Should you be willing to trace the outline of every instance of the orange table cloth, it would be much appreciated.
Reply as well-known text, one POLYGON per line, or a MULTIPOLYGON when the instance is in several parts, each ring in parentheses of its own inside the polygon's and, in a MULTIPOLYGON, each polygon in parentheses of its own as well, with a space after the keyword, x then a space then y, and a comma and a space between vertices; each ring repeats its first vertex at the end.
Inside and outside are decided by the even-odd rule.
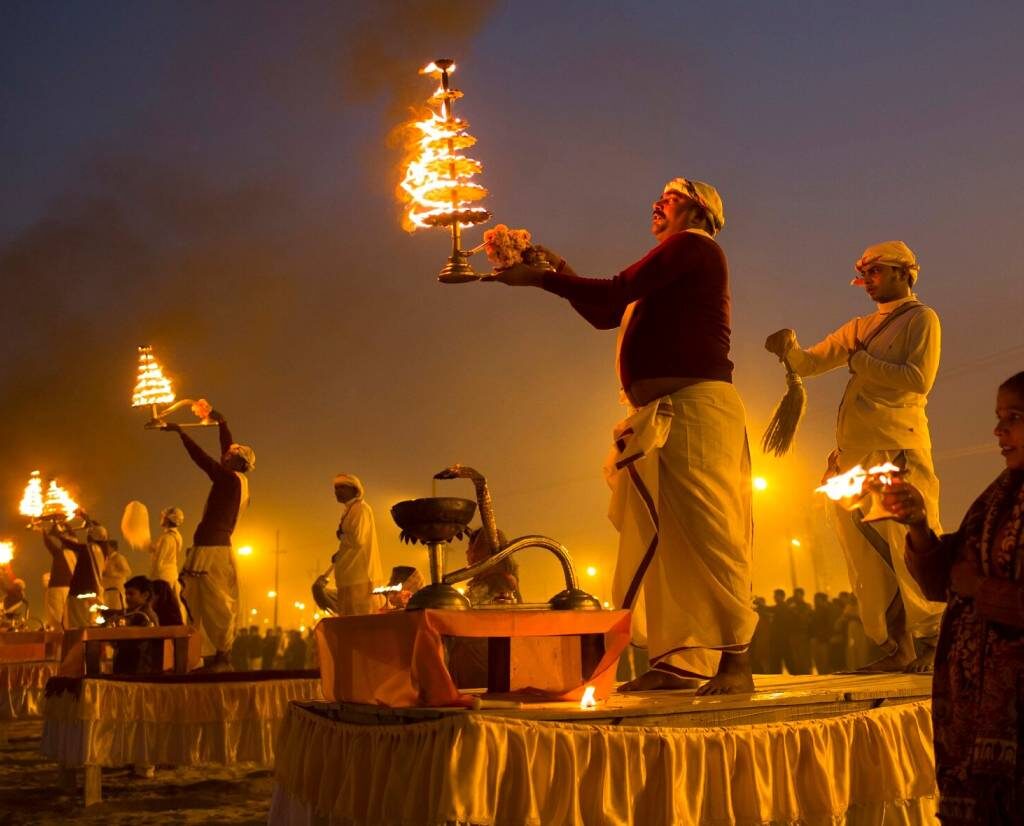
POLYGON ((470 705, 473 699, 459 690, 445 665, 443 637, 510 638, 535 637, 565 637, 600 634, 604 636, 604 653, 592 674, 556 691, 533 692, 547 700, 579 700, 586 685, 593 685, 598 698, 605 697, 612 691, 617 663, 630 638, 630 611, 479 610, 459 611, 431 609, 323 619, 316 627, 324 698, 330 701, 346 701, 397 707, 470 705))

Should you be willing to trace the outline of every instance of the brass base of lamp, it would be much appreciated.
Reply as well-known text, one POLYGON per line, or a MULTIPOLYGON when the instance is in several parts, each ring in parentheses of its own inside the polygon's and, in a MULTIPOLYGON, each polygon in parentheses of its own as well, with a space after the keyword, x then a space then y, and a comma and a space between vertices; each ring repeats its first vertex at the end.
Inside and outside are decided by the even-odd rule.
POLYGON ((467 255, 461 251, 449 257, 448 262, 438 275, 438 281, 445 283, 463 283, 478 280, 479 276, 473 269, 469 263, 467 255))
POLYGON ((555 610, 602 610, 602 605, 597 598, 578 588, 562 590, 549 600, 550 607, 555 610))
POLYGON ((405 610, 443 609, 450 610, 467 610, 471 607, 469 600, 450 585, 443 583, 434 583, 424 587, 412 595, 405 610))

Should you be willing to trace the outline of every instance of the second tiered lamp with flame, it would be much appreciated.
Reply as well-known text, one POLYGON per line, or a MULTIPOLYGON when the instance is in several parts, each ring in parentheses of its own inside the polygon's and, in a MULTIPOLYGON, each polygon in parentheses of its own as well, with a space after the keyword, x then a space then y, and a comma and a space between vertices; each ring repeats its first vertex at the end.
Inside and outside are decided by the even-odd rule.
POLYGON ((473 205, 487 195, 487 189, 470 180, 483 169, 480 162, 464 155, 462 151, 476 144, 476 139, 468 133, 469 122, 454 116, 454 104, 463 94, 451 86, 450 76, 455 69, 454 60, 438 58, 423 69, 419 73, 438 77, 440 85, 430 99, 431 116, 414 124, 419 133, 413 157, 408 163, 401 186, 409 203, 406 211, 407 225, 412 230, 429 227, 448 228, 451 234, 452 252, 437 280, 447 283, 458 283, 476 280, 481 276, 469 264, 468 258, 476 249, 466 251, 461 248, 461 228, 486 222, 492 215, 482 206, 473 205))

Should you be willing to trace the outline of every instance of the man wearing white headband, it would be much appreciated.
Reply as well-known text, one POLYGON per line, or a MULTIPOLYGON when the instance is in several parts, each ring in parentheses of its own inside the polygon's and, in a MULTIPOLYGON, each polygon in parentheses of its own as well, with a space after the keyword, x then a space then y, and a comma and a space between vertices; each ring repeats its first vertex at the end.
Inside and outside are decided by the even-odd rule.
MULTIPOLYGON (((858 464, 867 469, 890 462, 907 471, 905 478, 924 493, 931 527, 938 533, 939 484, 932 464, 929 427, 925 409, 940 361, 940 323, 936 312, 920 302, 912 291, 920 271, 915 255, 903 241, 888 241, 868 247, 855 265, 857 275, 850 284, 862 286, 877 308, 872 314, 854 318, 808 349, 801 348, 792 329, 782 329, 769 336, 764 346, 802 376, 813 376, 846 366, 851 374, 840 404, 837 423, 837 446, 829 458, 827 476, 846 472, 858 464)), ((843 548, 866 634, 888 652, 886 657, 865 667, 871 671, 930 670, 934 655, 934 643, 943 607, 941 603, 928 601, 905 566, 904 551, 907 528, 892 520, 864 523, 860 509, 847 510, 837 504, 833 506, 837 535, 843 548)))
POLYGON ((384 597, 372 593, 375 587, 383 584, 383 573, 373 512, 369 504, 365 501, 363 484, 355 475, 342 473, 334 478, 335 498, 344 508, 336 534, 339 544, 333 559, 336 594, 336 612, 341 616, 347 616, 374 613, 384 606, 384 597))
POLYGON ((79 510, 79 515, 84 519, 88 528, 84 541, 78 541, 70 527, 65 522, 57 522, 50 530, 50 538, 75 555, 75 561, 72 566, 66 606, 66 622, 68 628, 85 628, 93 623, 93 615, 89 610, 102 592, 101 577, 104 565, 104 546, 108 537, 106 529, 79 510))
POLYGON ((651 231, 659 243, 641 259, 611 279, 580 278, 560 255, 542 249, 554 272, 518 264, 497 274, 494 280, 513 286, 535 286, 567 299, 581 316, 599 330, 619 328, 616 369, 631 414, 615 428, 605 471, 612 493, 610 516, 620 535, 613 596, 618 607, 633 609, 633 643, 648 648, 652 669, 624 686, 623 690, 677 689, 700 686, 699 694, 753 692, 748 649, 758 617, 751 607, 751 482, 743 403, 732 383, 730 290, 726 255, 714 239, 725 223, 723 202, 713 185, 677 177, 667 183, 652 208, 651 231))
POLYGON ((235 636, 239 596, 237 570, 231 539, 239 514, 248 504, 248 484, 245 474, 255 466, 255 455, 251 448, 234 442, 225 418, 212 409, 208 417, 218 422, 221 457, 219 461, 205 452, 175 423, 166 423, 164 429, 178 433, 187 452, 198 467, 210 478, 212 485, 181 572, 182 596, 191 621, 200 631, 205 670, 216 671, 230 670, 230 649, 235 636))

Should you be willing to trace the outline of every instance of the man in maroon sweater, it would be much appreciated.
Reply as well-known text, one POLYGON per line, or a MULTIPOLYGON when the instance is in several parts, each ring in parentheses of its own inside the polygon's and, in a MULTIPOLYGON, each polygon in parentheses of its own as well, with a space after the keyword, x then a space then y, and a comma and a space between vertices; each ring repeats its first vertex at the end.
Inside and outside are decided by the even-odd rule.
POLYGON ((255 466, 255 455, 251 448, 234 442, 224 416, 212 410, 208 416, 218 422, 221 456, 219 461, 205 452, 175 423, 166 423, 164 429, 178 433, 187 452, 198 467, 210 478, 212 485, 181 574, 183 585, 182 596, 192 623, 200 630, 204 669, 216 671, 230 670, 230 649, 235 636, 238 605, 238 579, 231 539, 239 514, 248 504, 248 483, 244 475, 255 466))
POLYGON ((614 429, 614 444, 604 469, 613 493, 609 515, 621 535, 613 590, 617 606, 633 609, 634 643, 648 647, 652 668, 621 690, 647 690, 697 687, 704 694, 752 692, 748 647, 758 618, 751 605, 750 548, 752 538, 750 468, 742 402, 732 384, 730 349, 730 298, 726 257, 712 237, 724 226, 724 209, 717 191, 706 183, 679 178, 670 181, 653 207, 651 231, 659 243, 641 259, 611 279, 580 278, 560 255, 542 249, 554 271, 519 264, 498 273, 494 279, 510 286, 537 286, 567 299, 581 316, 598 329, 620 328, 616 370, 631 414, 614 429))

